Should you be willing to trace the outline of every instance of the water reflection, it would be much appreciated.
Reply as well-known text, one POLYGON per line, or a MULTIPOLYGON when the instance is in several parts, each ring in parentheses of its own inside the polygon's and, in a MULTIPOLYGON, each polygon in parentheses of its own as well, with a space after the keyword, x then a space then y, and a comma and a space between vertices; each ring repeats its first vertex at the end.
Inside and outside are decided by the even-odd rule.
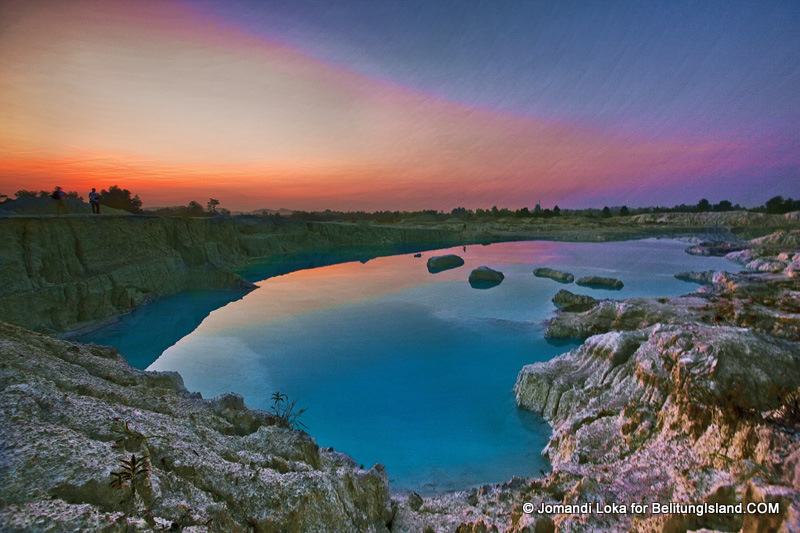
MULTIPOLYGON (((585 244, 542 242, 508 243, 425 252, 418 258, 410 254, 315 268, 258 281, 259 289, 211 314, 195 331, 164 352, 151 369, 180 371, 188 387, 210 397, 231 390, 242 394, 250 407, 268 408, 271 393, 281 391, 309 409, 304 420, 320 445, 343 450, 365 465, 384 462, 395 488, 436 491, 506 480, 513 475, 534 475, 549 467, 539 454, 551 430, 540 417, 517 410, 511 392, 518 371, 526 364, 549 359, 574 345, 568 340, 544 340, 541 323, 555 311, 550 299, 565 285, 531 274, 536 266, 564 267, 577 276, 612 275, 624 280, 625 288, 610 294, 620 297, 677 295, 688 287, 672 277, 676 271, 721 268, 725 260, 684 255, 684 243, 665 241, 638 241, 623 243, 585 244), (470 270, 484 264, 506 274, 503 283, 486 292, 473 290, 467 280, 470 270), (425 261, 429 256, 456 253, 464 258, 465 267, 429 274, 425 261)), ((572 284, 571 292, 598 295, 597 290, 572 284)))

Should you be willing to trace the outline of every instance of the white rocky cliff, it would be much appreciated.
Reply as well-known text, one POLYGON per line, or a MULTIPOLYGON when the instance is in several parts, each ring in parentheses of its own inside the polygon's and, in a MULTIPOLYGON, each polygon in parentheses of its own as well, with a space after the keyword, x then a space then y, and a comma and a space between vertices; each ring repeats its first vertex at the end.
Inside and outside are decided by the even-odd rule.
POLYGON ((61 341, 0 322, 0 531, 236 531, 289 532, 387 531, 392 518, 386 473, 380 465, 364 471, 343 453, 321 448, 304 432, 282 427, 271 414, 246 408, 241 397, 230 394, 206 401, 184 389, 180 376, 173 373, 153 373, 132 369, 114 349, 61 341))

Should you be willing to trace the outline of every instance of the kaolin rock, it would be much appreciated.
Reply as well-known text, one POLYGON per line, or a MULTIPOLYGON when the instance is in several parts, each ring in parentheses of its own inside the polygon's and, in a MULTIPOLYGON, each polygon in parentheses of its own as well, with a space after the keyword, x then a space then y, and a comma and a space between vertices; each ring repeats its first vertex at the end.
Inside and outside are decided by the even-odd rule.
POLYGON ((704 285, 709 285, 713 283, 713 278, 717 271, 709 270, 700 272, 690 271, 686 271, 674 274, 674 277, 679 280, 704 285))
POLYGON ((459 267, 464 264, 464 260, 459 256, 452 254, 430 257, 427 262, 427 267, 430 273, 435 273, 459 267))
POLYGON ((313 438, 302 432, 279 427, 271 414, 247 408, 240 396, 226 395, 208 401, 188 392, 178 374, 149 372, 131 368, 113 348, 61 341, 0 322, 0 351, 3 363, 0 369, 0 436, 4 456, 0 489, 0 531, 147 531, 188 528, 199 532, 222 531, 352 531, 387 532, 392 517, 386 470, 379 464, 365 471, 345 454, 318 447, 313 438), (111 472, 120 472, 133 455, 145 459, 142 474, 128 482, 111 486, 111 472), (131 490, 131 483, 136 483, 136 496, 131 490))
MULTIPOLYGON (((794 487, 792 465, 797 440, 786 429, 796 426, 795 401, 800 373, 800 350, 798 344, 734 327, 658 325, 637 331, 608 333, 589 338, 581 347, 546 362, 528 365, 521 371, 514 389, 518 405, 543 415, 553 426, 553 435, 544 453, 553 463, 553 479, 575 478, 563 501, 680 501, 690 486, 694 501, 719 501, 732 504, 749 498, 754 501, 781 501, 782 515, 746 515, 744 525, 742 515, 688 516, 680 524, 680 531, 695 530, 700 526, 727 531, 795 531, 794 521, 800 507, 800 495, 794 487)), ((569 531, 676 531, 659 522, 663 517, 640 517, 641 527, 633 529, 630 514, 611 517, 616 523, 602 522, 609 517, 592 515, 582 528, 563 529, 569 531)), ((574 518, 561 515, 555 521, 575 525, 574 518)))
POLYGON ((593 288, 598 288, 616 290, 623 288, 623 282, 615 278, 595 276, 581 277, 576 282, 577 285, 593 288))
POLYGON ((593 408, 618 410, 634 402, 645 404, 662 402, 672 396, 674 404, 687 401, 733 409, 762 412, 780 407, 782 392, 793 391, 798 387, 797 378, 800 374, 800 354, 795 343, 767 337, 739 328, 703 326, 684 327, 659 325, 631 332, 612 332, 591 337, 579 348, 546 362, 526 366, 520 373, 515 389, 518 404, 557 422, 563 421, 591 402, 593 408))
POLYGON ((481 266, 471 271, 469 278, 469 282, 473 288, 489 288, 500 284, 504 280, 504 275, 502 272, 494 270, 486 266, 481 266))
POLYGON ((536 268, 533 272, 536 277, 542 277, 549 278, 562 283, 572 283, 574 280, 574 276, 569 273, 556 270, 549 268, 536 268))
POLYGON ((586 295, 578 295, 562 289, 552 298, 552 302, 558 307, 569 312, 580 312, 588 310, 597 304, 597 300, 596 299, 586 295))

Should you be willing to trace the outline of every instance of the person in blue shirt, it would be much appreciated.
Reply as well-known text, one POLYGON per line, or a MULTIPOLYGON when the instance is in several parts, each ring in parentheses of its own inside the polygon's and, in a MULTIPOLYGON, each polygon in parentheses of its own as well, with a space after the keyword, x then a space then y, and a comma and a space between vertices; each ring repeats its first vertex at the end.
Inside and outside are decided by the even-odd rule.
POLYGON ((93 214, 100 214, 100 195, 97 193, 95 188, 92 188, 88 196, 91 204, 93 214))

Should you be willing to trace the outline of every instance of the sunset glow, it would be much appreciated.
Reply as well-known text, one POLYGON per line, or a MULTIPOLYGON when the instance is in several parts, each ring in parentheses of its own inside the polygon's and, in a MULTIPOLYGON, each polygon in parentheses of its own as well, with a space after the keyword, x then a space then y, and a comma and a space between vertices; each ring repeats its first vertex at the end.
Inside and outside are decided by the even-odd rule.
MULTIPOLYGON (((383 78, 361 59, 368 49, 333 59, 323 56, 336 48, 322 42, 296 43, 315 28, 296 25, 291 39, 265 24, 257 32, 247 10, 286 12, 286 5, 240 4, 241 12, 231 11, 230 4, 129 2, 45 2, 4 3, 0 9, 0 119, 0 192, 11 195, 18 189, 51 189, 56 185, 81 192, 117 184, 138 193, 147 206, 183 204, 213 196, 229 209, 450 209, 454 207, 531 206, 537 202, 567 206, 696 202, 700 196, 757 205, 773 194, 800 195, 799 111, 796 92, 800 78, 798 54, 798 18, 770 30, 781 8, 796 13, 796 6, 778 3, 754 31, 766 28, 776 57, 741 57, 744 70, 730 73, 766 87, 763 95, 746 93, 721 106, 714 87, 698 92, 705 80, 694 73, 681 82, 673 101, 694 93, 685 121, 673 125, 658 107, 662 97, 654 95, 653 109, 648 110, 648 80, 629 88, 630 101, 622 106, 611 96, 587 117, 580 100, 592 97, 567 75, 557 78, 569 65, 553 65, 550 83, 562 83, 567 100, 544 110, 541 98, 527 108, 505 103, 506 96, 483 90, 482 100, 463 94, 400 83, 392 73, 399 63, 382 65, 391 72, 383 78), (769 98, 780 108, 766 113, 760 103, 769 98), (775 58, 792 59, 780 67, 775 58)), ((686 48, 670 63, 648 67, 658 77, 661 69, 685 68, 708 61, 686 48)), ((602 99, 606 85, 626 81, 633 66, 620 62, 596 95, 602 99)), ((523 53, 513 57, 497 57, 522 70, 530 59, 523 53)), ((489 83, 473 71, 476 86, 489 83)), ((502 28, 485 28, 502 36, 502 28)), ((620 43, 625 50, 637 43, 620 43)))

